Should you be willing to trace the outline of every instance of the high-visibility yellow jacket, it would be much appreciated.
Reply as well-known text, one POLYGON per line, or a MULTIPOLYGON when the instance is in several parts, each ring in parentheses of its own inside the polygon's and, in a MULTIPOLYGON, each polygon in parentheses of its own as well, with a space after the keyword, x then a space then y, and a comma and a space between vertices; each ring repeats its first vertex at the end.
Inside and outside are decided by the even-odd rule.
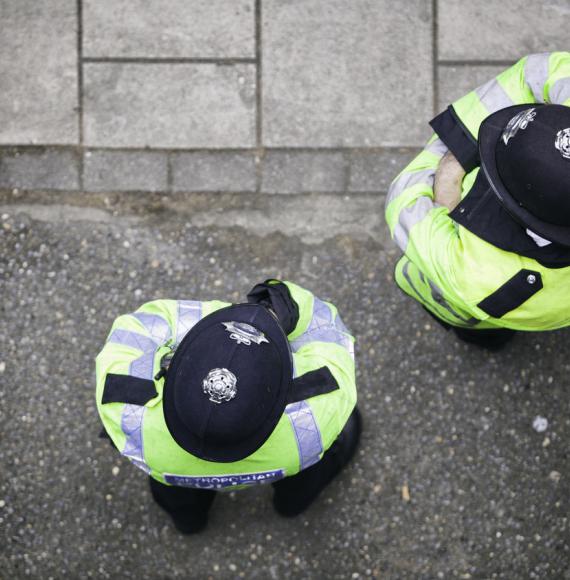
POLYGON ((269 439, 253 454, 237 462, 225 463, 212 462, 197 458, 180 447, 172 437, 165 423, 162 405, 164 378, 155 379, 163 356, 172 352, 191 328, 203 317, 230 304, 218 301, 197 302, 192 301, 158 300, 144 304, 136 312, 116 318, 104 347, 96 359, 97 388, 96 395, 97 408, 106 430, 117 448, 137 466, 162 483, 203 488, 234 489, 257 483, 267 483, 283 477, 293 475, 317 462, 338 436, 345 425, 356 403, 354 341, 333 305, 317 298, 310 292, 290 282, 284 282, 298 309, 298 322, 287 336, 292 354, 295 378, 326 367, 339 389, 288 405, 269 439), (136 377, 154 381, 153 397, 144 403, 133 404, 132 400, 103 402, 106 380, 109 373, 136 377))
POLYGON ((442 320, 456 326, 480 328, 504 327, 522 330, 549 330, 570 325, 570 250, 551 245, 540 249, 521 227, 509 221, 508 228, 520 228, 515 233, 516 243, 501 241, 501 228, 488 219, 484 228, 477 219, 487 219, 481 207, 470 215, 471 223, 462 217, 469 199, 474 197, 480 184, 476 141, 480 124, 487 116, 500 109, 517 104, 552 103, 570 106, 570 52, 555 52, 527 56, 492 80, 453 103, 448 110, 431 122, 436 131, 422 152, 399 174, 390 187, 386 202, 386 218, 393 238, 405 254, 396 267, 396 279, 400 287, 442 320), (434 176, 441 158, 450 149, 468 172, 463 182, 461 206, 452 212, 434 202, 434 176))

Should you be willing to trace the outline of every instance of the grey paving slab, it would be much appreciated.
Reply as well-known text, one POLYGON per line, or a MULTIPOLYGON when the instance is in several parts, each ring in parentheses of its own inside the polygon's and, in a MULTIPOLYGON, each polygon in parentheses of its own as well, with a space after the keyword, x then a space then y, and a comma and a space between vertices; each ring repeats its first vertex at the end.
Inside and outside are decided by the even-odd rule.
POLYGON ((570 20, 570 3, 566 0, 550 0, 542 2, 528 2, 524 0, 510 0, 486 2, 478 1, 468 2, 464 0, 438 0, 438 47, 440 59, 461 60, 517 60, 526 54, 558 50, 568 50, 568 24, 570 20))
POLYGON ((425 0, 415 0, 399 3, 396 10, 391 0, 308 0, 301 2, 271 0, 264 3, 262 12, 263 80, 263 139, 266 146, 418 146, 429 133, 426 123, 433 110, 431 33, 432 29, 431 3, 425 0))
POLYGON ((83 167, 83 181, 85 190, 94 192, 105 191, 168 191, 168 173, 167 154, 162 152, 138 151, 134 152, 124 151, 87 151, 84 156, 83 167))
POLYGON ((0 4, 0 124, 0 144, 73 144, 78 142, 77 38, 76 3, 68 0, 47 0, 40 2, 33 0, 2 0, 0 4))
POLYGON ((491 355, 457 341, 393 285, 394 247, 371 237, 363 222, 382 230, 381 196, 352 196, 359 204, 340 196, 256 196, 254 204, 243 195, 170 196, 159 205, 153 195, 123 194, 104 212, 103 195, 52 195, 50 205, 30 205, 22 198, 0 197, 0 284, 5 332, 0 333, 0 564, 3 579, 77 578, 254 580, 467 579, 566 579, 570 554, 569 525, 570 493, 568 382, 570 351, 569 331, 519 334, 504 351, 491 355), (155 298, 244 300, 251 286, 271 276, 292 280, 333 302, 356 337, 358 397, 365 424, 360 449, 354 460, 305 513, 296 518, 280 518, 271 507, 271 486, 220 495, 213 505, 207 530, 194 537, 179 536, 166 514, 151 500, 145 475, 97 436, 101 427, 94 400, 94 360, 115 317, 155 298), (538 414, 548 419, 548 430, 538 434, 531 425, 538 414), (409 502, 401 496, 404 484, 409 491, 409 502), (137 215, 127 210, 136 203, 137 215), (313 227, 318 235, 309 242, 313 227))
POLYGON ((350 177, 348 187, 348 191, 355 192, 386 192, 390 184, 396 176, 419 151, 419 149, 407 150, 400 150, 372 151, 370 152, 362 151, 352 152, 350 160, 350 177))
POLYGON ((83 54, 88 57, 193 57, 227 58, 232 57, 253 57, 255 53, 255 21, 254 0, 155 0, 151 2, 144 0, 83 0, 83 54))
POLYGON ((348 161, 343 153, 337 152, 306 152, 284 151, 267 151, 264 157, 262 165, 262 183, 261 188, 263 192, 272 193, 332 192, 346 191, 348 161))
POLYGON ((84 127, 85 143, 90 146, 176 148, 226 148, 249 147, 255 145, 255 66, 247 64, 222 65, 208 64, 153 64, 89 63, 84 66, 84 127))
POLYGON ((491 66, 487 65, 479 66, 461 65, 463 66, 438 66, 438 84, 439 88, 438 103, 438 110, 443 110, 454 101, 498 75, 508 67, 502 66, 491 66))
POLYGON ((77 190, 79 186, 79 163, 78 154, 74 151, 58 148, 56 149, 40 149, 0 150, 0 188, 7 189, 52 190, 77 190))
POLYGON ((171 154, 172 182, 173 191, 200 192, 256 192, 256 158, 253 152, 185 152, 171 154))

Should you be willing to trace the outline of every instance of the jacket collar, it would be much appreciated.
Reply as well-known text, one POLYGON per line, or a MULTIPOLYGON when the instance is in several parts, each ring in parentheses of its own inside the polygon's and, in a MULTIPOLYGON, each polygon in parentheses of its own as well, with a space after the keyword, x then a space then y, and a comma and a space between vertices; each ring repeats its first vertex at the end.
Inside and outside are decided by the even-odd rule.
POLYGON ((570 266, 570 248, 553 243, 540 248, 526 232, 526 228, 513 219, 500 203, 487 180, 483 171, 479 171, 472 188, 458 205, 449 215, 452 219, 478 237, 500 249, 533 259, 542 265, 549 268, 561 268, 570 266))

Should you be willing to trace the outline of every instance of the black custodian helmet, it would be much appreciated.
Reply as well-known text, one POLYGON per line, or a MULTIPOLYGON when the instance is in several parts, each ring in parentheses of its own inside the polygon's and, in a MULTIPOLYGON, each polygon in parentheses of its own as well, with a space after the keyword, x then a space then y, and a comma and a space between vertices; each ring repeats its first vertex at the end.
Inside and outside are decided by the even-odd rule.
POLYGON ((526 104, 505 108, 489 116, 482 124, 479 131, 479 151, 482 168, 495 194, 503 206, 515 220, 547 240, 570 248, 570 108, 559 105, 526 104))
POLYGON ((283 414, 291 388, 293 376, 292 357, 287 338, 276 317, 264 306, 256 304, 236 304, 216 311, 199 321, 186 335, 176 350, 167 374, 164 388, 163 407, 165 422, 170 433, 179 446, 200 459, 217 462, 236 462, 252 454, 269 438, 283 414))

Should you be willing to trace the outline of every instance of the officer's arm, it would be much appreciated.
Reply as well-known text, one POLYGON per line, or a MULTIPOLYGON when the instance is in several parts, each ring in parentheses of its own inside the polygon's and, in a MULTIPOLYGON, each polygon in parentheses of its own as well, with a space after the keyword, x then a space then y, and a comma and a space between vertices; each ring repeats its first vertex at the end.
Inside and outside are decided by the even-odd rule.
POLYGON ((273 311, 287 335, 289 342, 298 346, 320 338, 334 338, 337 343, 344 345, 353 356, 353 338, 342 321, 335 306, 316 297, 311 292, 291 282, 274 279, 269 279, 264 282, 256 285, 248 294, 248 302, 262 304, 273 311))
POLYGON ((319 396, 309 399, 311 411, 319 418, 319 424, 323 425, 327 424, 334 435, 329 442, 330 444, 342 430, 355 406, 357 399, 354 352, 354 338, 344 324, 335 306, 320 299, 307 290, 287 281, 283 282, 288 288, 299 309, 299 320, 294 330, 289 335, 291 349, 294 354, 296 376, 302 378, 308 373, 321 369, 325 381, 334 381, 339 388, 324 397, 319 396), (336 401, 332 407, 326 398, 332 398, 336 401), (335 412, 331 413, 333 407, 335 412))
POLYGON ((175 348, 187 333, 201 318, 218 309, 229 304, 217 301, 204 302, 185 300, 155 300, 142 305, 135 312, 118 317, 113 324, 105 346, 97 359, 98 367, 102 374, 115 371, 110 369, 108 365, 99 363, 108 360, 128 370, 118 374, 128 374, 149 380, 153 379, 156 371, 154 357, 156 351, 162 347, 175 348))
POLYGON ((122 428, 122 416, 125 405, 121 402, 103 404, 103 400, 109 400, 109 377, 130 376, 140 380, 140 385, 150 385, 156 370, 154 356, 157 348, 171 340, 175 333, 176 324, 176 302, 171 300, 159 300, 144 304, 134 313, 119 316, 114 322, 103 348, 96 358, 96 374, 97 382, 96 397, 98 409, 107 432, 119 450, 125 446, 126 436, 122 428))
MULTIPOLYGON (((354 339, 343 322, 335 306, 316 297, 309 291, 291 282, 272 279, 255 286, 248 295, 248 301, 263 304, 275 312, 287 334, 292 351, 301 365, 310 364, 310 365, 327 366, 343 390, 350 393, 349 399, 353 401, 352 407, 356 399, 354 355, 354 339)), ((296 368, 297 374, 305 373, 308 368, 296 368)))
POLYGON ((424 149, 402 172, 394 181, 389 189, 386 201, 386 219, 392 236, 396 243, 415 265, 436 284, 449 287, 450 270, 449 265, 451 253, 460 242, 447 208, 434 201, 434 183, 436 171, 442 158, 447 151, 446 146, 434 135, 424 149))
POLYGON ((431 125, 464 168, 468 172, 478 165, 478 155, 476 143, 480 125, 487 116, 499 110, 513 105, 541 103, 560 104, 570 106, 570 52, 553 52, 525 56, 514 65, 497 76, 456 101, 445 111, 432 120, 431 125))
POLYGON ((116 447, 121 450, 125 447, 126 435, 123 430, 123 413, 128 405, 144 405, 159 396, 159 383, 153 379, 160 369, 161 360, 164 355, 170 354, 192 327, 203 317, 229 304, 218 301, 156 300, 143 304, 136 312, 118 317, 113 324, 105 345, 96 360, 97 389, 96 394, 97 406, 106 430, 116 447))

